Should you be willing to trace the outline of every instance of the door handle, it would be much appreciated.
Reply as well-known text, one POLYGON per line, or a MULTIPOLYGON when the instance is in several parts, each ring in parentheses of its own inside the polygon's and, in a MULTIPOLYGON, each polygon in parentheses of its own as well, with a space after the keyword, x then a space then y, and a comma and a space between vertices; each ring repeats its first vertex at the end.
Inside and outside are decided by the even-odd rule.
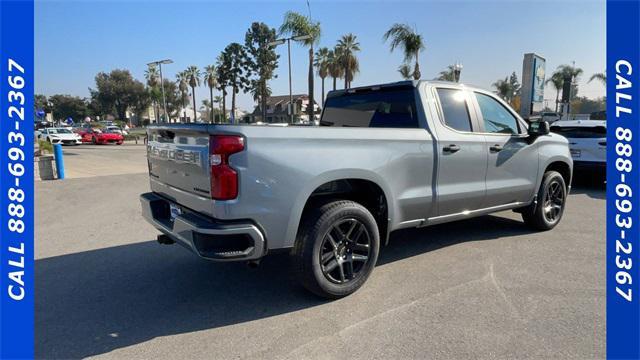
POLYGON ((454 144, 450 144, 450 145, 444 147, 443 150, 445 152, 454 153, 460 150, 460 148, 458 145, 454 144))
POLYGON ((491 152, 498 152, 502 150, 503 148, 503 146, 499 144, 495 144, 489 147, 489 148, 491 152))

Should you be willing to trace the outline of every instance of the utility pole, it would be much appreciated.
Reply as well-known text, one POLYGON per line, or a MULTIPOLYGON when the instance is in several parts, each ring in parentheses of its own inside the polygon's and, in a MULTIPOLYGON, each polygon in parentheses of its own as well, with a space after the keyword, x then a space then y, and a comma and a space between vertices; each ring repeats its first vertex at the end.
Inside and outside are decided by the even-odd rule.
MULTIPOLYGON (((149 66, 157 66, 159 67, 159 71, 161 84, 161 88, 163 103, 164 117, 164 122, 167 122, 167 118, 168 115, 166 105, 166 100, 165 95, 163 78, 162 71, 162 64, 170 64, 174 62, 170 59, 164 59, 166 60, 161 60, 152 62, 147 64, 149 66)), ((168 122, 170 122, 170 118, 169 120, 168 122)))

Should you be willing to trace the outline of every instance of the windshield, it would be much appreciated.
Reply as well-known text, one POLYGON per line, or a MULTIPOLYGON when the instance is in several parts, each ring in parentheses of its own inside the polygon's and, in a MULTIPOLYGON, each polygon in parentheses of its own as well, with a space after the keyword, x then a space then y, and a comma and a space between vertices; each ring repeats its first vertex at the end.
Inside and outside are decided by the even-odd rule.
POLYGON ((326 100, 320 126, 347 127, 408 128, 415 128, 419 127, 416 111, 414 88, 390 88, 370 91, 351 93, 330 97, 326 100))
POLYGON ((555 133, 563 136, 569 138, 602 138, 606 137, 606 127, 602 126, 588 127, 570 127, 552 126, 550 130, 555 133))
POLYGON ((64 128, 51 128, 53 129, 49 129, 48 132, 50 134, 68 134, 73 133, 69 130, 64 128))

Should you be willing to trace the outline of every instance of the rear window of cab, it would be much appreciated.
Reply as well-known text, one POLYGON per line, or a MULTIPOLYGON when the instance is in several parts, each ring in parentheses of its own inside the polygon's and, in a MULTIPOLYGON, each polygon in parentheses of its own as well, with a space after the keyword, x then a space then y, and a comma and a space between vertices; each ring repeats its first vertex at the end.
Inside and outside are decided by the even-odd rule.
POLYGON ((413 88, 395 88, 388 89, 384 89, 350 93, 349 92, 339 95, 330 97, 326 100, 320 126, 345 127, 395 128, 420 128, 415 103, 415 92, 413 88))

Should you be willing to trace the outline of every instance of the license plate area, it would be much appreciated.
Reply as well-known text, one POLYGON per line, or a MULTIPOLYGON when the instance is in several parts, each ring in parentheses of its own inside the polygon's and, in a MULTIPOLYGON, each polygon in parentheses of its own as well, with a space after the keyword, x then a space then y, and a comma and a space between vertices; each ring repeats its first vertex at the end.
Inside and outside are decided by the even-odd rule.
POLYGON ((170 203, 169 206, 169 213, 170 217, 169 221, 173 223, 176 217, 180 215, 182 215, 182 210, 179 206, 172 203, 170 203))
POLYGON ((574 158, 580 158, 581 156, 581 150, 575 149, 570 149, 571 156, 574 158))

